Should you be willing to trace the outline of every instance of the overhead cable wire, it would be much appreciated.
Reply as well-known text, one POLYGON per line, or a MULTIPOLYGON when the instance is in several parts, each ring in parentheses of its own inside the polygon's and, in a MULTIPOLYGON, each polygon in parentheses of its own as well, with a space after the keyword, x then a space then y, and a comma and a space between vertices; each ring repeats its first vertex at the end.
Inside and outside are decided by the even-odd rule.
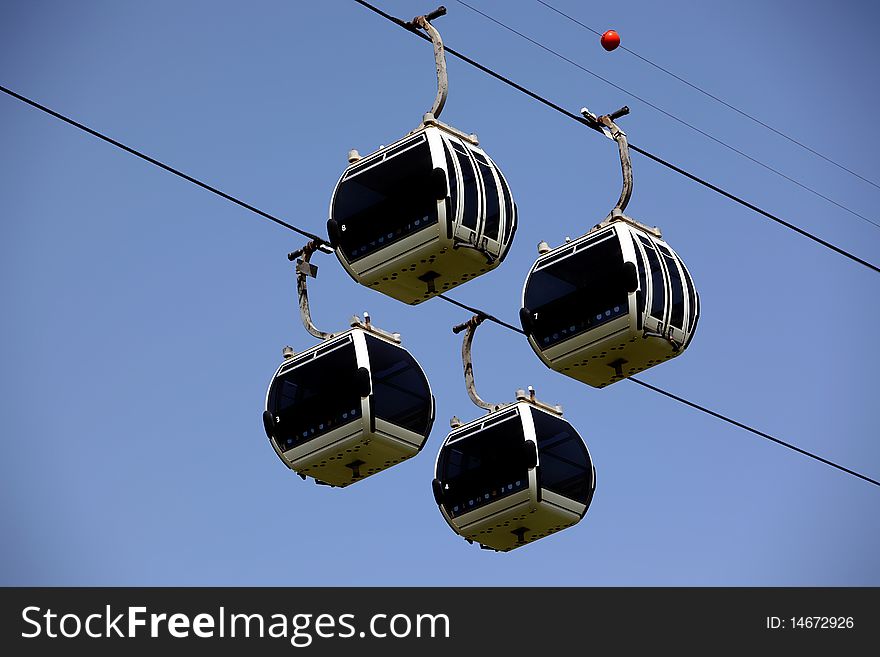
POLYGON ((788 443, 759 430, 720 414, 707 408, 634 377, 629 377, 628 380, 692 408, 732 424, 745 430, 830 466, 880 487, 880 481, 871 478, 788 443))
MULTIPOLYGON (((879 189, 880 185, 796 139, 775 128, 767 123, 717 96, 625 46, 621 44, 618 48, 627 52, 644 62, 681 82, 702 94, 719 103, 794 144, 861 180, 879 189)), ((562 11, 543 0, 535 0, 540 4, 561 16, 598 36, 602 33, 587 25, 576 18, 562 11)))
MULTIPOLYGON (((251 205, 175 169, 126 145, 30 99, 0 85, 1 91, 27 104, 106 142, 197 185, 296 233, 309 238, 320 244, 329 244, 326 240, 266 213, 251 205)), ((728 417, 649 384, 630 377, 631 380, 690 407, 783 445, 835 468, 880 486, 879 482, 775 438, 728 417)), ((523 330, 477 308, 465 304, 442 294, 438 297, 449 303, 485 318, 512 331, 525 335, 523 330)))
MULTIPOLYGON (((625 379, 687 406, 716 418, 806 456, 848 474, 880 487, 880 482, 780 439, 746 424, 675 394, 641 380, 631 375, 625 379)), ((441 294, 439 298, 520 334, 527 335, 524 331, 477 308, 462 303, 445 295, 441 294)))
POLYGON ((525 40, 586 73, 641 102, 669 118, 681 124, 759 166, 769 171, 862 220, 880 229, 880 224, 872 219, 827 196, 807 185, 735 147, 640 96, 622 87, 551 48, 484 12, 461 0, 455 0, 456 2, 525 40))
POLYGON ((447 302, 480 316, 501 326, 524 335, 525 335, 523 330, 511 324, 497 318, 477 308, 472 307, 465 304, 443 294, 436 295, 447 302))
POLYGON ((27 104, 131 154, 219 196, 303 236, 315 240, 321 244, 326 244, 325 240, 314 234, 301 229, 247 203, 208 184, 139 151, 72 119, 57 112, 33 100, 0 85, 1 91, 27 104))
MULTIPOLYGON (((676 172, 781 225, 879 274, 880 267, 813 234, 713 184, 629 142, 629 148, 676 172)), ((450 54, 548 107, 595 131, 597 129, 582 117, 568 110, 469 57, 444 44, 444 50, 450 54)), ((385 12, 365 0, 353 0, 357 3, 423 39, 430 42, 429 36, 417 31, 404 21, 385 12)))

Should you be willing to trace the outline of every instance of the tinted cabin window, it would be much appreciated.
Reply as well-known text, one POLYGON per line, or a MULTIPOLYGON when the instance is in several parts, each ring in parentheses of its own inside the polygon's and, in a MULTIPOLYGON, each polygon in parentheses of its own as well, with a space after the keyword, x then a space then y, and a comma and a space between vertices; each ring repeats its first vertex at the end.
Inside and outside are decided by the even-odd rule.
POLYGON ((583 441, 566 420, 537 411, 532 411, 539 453, 539 470, 541 487, 582 503, 586 504, 590 495, 592 476, 592 464, 583 441))
POLYGON ((499 171, 499 177, 501 184, 505 214, 505 222, 503 238, 502 242, 510 244, 511 234, 515 227, 515 223, 514 208, 511 193, 507 184, 504 178, 499 171))
POLYGON ((697 313, 696 302, 696 295, 694 286, 691 278, 686 268, 682 267, 683 272, 686 283, 689 308, 689 324, 692 328, 695 323, 697 313))
POLYGON ((459 516, 496 500, 528 488, 528 472, 523 455, 524 435, 520 416, 516 414, 507 419, 448 444, 443 448, 438 469, 439 479, 447 488, 444 493, 444 506, 450 515, 459 516))
MULTIPOLYGON (((639 302, 638 305, 638 313, 645 313, 646 294, 644 289, 647 281, 645 270, 645 264, 643 255, 634 237, 630 234, 632 240, 636 258, 639 287, 637 298, 639 302)), ((639 318, 641 321, 641 314, 639 318)))
POLYGON ((457 176, 449 145, 444 141, 444 152, 449 179, 450 193, 450 215, 447 219, 447 226, 449 226, 455 221, 458 202, 458 195, 457 176))
POLYGON ((486 213, 484 227, 484 235, 490 239, 495 240, 499 240, 500 220, 500 212, 499 191, 495 181, 492 169, 486 160, 479 153, 475 153, 474 156, 478 162, 478 166, 485 191, 486 203, 486 213))
POLYGON ((464 193, 463 200, 463 204, 462 225, 475 230, 477 225, 477 216, 479 211, 477 183, 473 164, 469 155, 463 151, 462 147, 456 145, 454 148, 462 173, 462 181, 464 193))
POLYGON ((333 204, 333 216, 340 228, 339 246, 348 261, 353 262, 379 250, 388 245, 437 223, 438 219, 436 191, 431 179, 432 163, 428 142, 422 137, 417 145, 400 151, 381 162, 355 171, 340 184, 333 204))
POLYGON ((430 427, 432 402, 427 381, 417 363, 407 351, 367 334, 366 338, 371 370, 373 401, 373 411, 377 417, 420 434, 426 436, 430 427))
POLYGON ((540 348, 553 345, 608 322, 628 313, 628 297, 622 277, 623 256, 617 237, 612 233, 610 238, 594 244, 565 258, 555 261, 531 274, 526 290, 525 305, 532 313, 534 337, 540 348))
POLYGON ((663 274, 658 255, 651 242, 645 238, 640 236, 641 241, 645 246, 645 250, 647 255, 651 273, 652 283, 652 302, 650 315, 662 321, 664 320, 665 290, 663 274))
POLYGON ((285 451, 358 419, 361 414, 361 398, 356 388, 355 375, 357 367, 354 344, 349 340, 346 344, 313 358, 276 378, 272 385, 269 396, 268 410, 277 417, 275 435, 279 449, 285 451))
POLYGON ((680 329, 683 328, 684 314, 684 285, 677 264, 673 256, 664 254, 670 277, 671 289, 671 308, 670 325, 680 329))

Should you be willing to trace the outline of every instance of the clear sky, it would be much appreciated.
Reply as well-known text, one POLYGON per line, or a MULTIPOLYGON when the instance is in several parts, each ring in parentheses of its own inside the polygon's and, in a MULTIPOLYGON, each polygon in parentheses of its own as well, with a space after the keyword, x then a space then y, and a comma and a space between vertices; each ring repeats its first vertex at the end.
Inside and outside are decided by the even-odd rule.
MULTIPOLYGON (((417 457, 344 490, 301 481, 275 456, 260 425, 266 388, 287 344, 300 351, 315 343, 298 322, 293 268, 285 257, 303 238, 17 101, 0 94, 0 427, 2 438, 0 585, 880 585, 880 488, 626 382, 595 390, 544 368, 521 335, 486 323, 475 336, 475 373, 483 398, 511 401, 516 388, 534 385, 541 400, 561 404, 590 447, 599 476, 596 494, 585 520, 572 528, 505 555, 478 549, 451 532, 433 502, 430 485, 436 455, 453 414, 470 421, 482 412, 467 399, 459 361, 460 339, 449 330, 469 314, 438 300, 412 308, 353 283, 332 256, 314 256, 321 272, 310 288, 315 322, 326 330, 342 330, 352 314, 368 310, 377 326, 399 332, 430 378, 439 414, 427 445, 417 457)), ((323 234, 331 194, 352 147, 366 154, 414 129, 435 96, 431 47, 353 2, 5 2, 0 3, 0 83, 305 229, 323 234)), ((661 229, 692 272, 703 304, 696 337, 685 355, 645 372, 641 378, 874 478, 880 477, 880 433, 876 423, 880 276, 634 153, 635 188, 627 214, 661 229)), ((616 28, 625 45, 875 181, 880 180, 877 11, 872 3, 842 0, 833 6, 787 1, 591 3, 551 0, 554 5, 600 31, 616 28)), ((519 208, 520 224, 510 255, 496 270, 457 289, 450 295, 515 323, 523 281, 542 239, 553 245, 581 234, 607 214, 620 192, 615 144, 450 56, 450 94, 442 119, 478 137, 506 175, 519 208)), ((450 0, 447 15, 436 23, 447 43, 576 113, 584 105, 601 114, 627 103, 633 112, 619 122, 633 142, 872 262, 880 263, 880 230, 741 157, 450 0)), ((481 9, 638 95, 879 223, 879 191, 619 50, 607 54, 594 36, 532 0, 473 2, 481 9)), ((375 0, 385 10, 406 20, 436 7, 423 1, 375 0)))

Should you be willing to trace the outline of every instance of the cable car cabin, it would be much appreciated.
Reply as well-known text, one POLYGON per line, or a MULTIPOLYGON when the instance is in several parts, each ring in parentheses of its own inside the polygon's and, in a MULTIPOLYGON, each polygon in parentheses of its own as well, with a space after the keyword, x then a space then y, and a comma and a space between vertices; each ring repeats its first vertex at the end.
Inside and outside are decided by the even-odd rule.
POLYGON ((498 167, 477 144, 476 139, 438 122, 426 122, 423 127, 399 141, 368 156, 354 160, 342 175, 332 198, 328 226, 330 241, 341 263, 354 280, 408 304, 418 304, 497 267, 508 253, 516 227, 516 209, 507 182, 498 167))
POLYGON ((528 275, 523 292, 523 307, 520 312, 521 323, 532 347, 544 363, 553 369, 599 389, 678 355, 690 344, 699 316, 699 298, 690 275, 682 260, 660 237, 659 231, 637 227, 624 221, 614 221, 609 225, 541 255, 528 275))
POLYGON ((433 486, 435 499, 445 519, 456 533, 489 549, 508 551, 574 525, 585 516, 595 489, 595 471, 588 449, 575 429, 560 415, 521 401, 504 407, 468 424, 455 429, 447 436, 438 455, 433 486))
POLYGON ((405 349, 391 340, 358 328, 354 328, 300 354, 287 358, 275 374, 267 392, 264 424, 272 446, 284 463, 303 477, 310 476, 320 483, 344 487, 416 455, 424 445, 432 427, 435 407, 428 380, 417 362, 405 349))

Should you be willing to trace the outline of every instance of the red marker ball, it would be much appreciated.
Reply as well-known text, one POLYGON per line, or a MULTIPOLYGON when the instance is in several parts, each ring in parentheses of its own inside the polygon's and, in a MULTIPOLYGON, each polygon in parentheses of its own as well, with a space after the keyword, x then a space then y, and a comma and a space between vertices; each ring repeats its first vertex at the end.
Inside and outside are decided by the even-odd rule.
POLYGON ((614 30, 608 30, 600 37, 601 44, 606 51, 611 51, 617 48, 620 44, 620 35, 614 30))

